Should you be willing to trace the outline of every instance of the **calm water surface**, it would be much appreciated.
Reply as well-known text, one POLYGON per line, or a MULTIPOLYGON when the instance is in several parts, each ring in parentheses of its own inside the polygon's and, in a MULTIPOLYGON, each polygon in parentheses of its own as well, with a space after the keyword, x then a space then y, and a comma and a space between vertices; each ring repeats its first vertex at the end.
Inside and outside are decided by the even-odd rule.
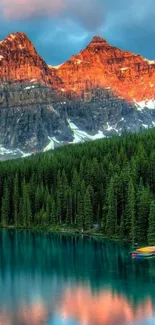
POLYGON ((143 260, 132 260, 128 254, 129 248, 116 244, 93 239, 76 237, 10 230, 11 231, 0 231, 0 325, 155 325, 155 259, 143 260))

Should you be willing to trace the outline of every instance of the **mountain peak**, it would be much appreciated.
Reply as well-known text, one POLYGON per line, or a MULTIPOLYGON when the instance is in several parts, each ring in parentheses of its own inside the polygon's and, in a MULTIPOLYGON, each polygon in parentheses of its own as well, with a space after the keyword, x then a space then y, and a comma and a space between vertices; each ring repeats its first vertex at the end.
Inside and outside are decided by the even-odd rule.
POLYGON ((25 51, 31 53, 31 55, 36 55, 36 52, 34 47, 32 43, 29 39, 27 35, 25 33, 21 32, 16 32, 8 35, 6 37, 3 41, 0 42, 0 50, 7 49, 8 52, 17 51, 25 51))
POLYGON ((61 82, 60 78, 56 76, 55 70, 50 70, 45 62, 41 56, 37 53, 33 44, 30 40, 25 33, 19 32, 15 32, 17 33, 12 33, 6 36, 6 38, 0 42, 0 81, 19 81, 17 80, 23 81, 28 80, 32 83, 35 79, 42 84, 46 84, 52 88, 56 88, 61 82))
POLYGON ((92 42, 98 43, 107 41, 102 37, 98 36, 94 36, 92 40, 92 42))
POLYGON ((3 40, 6 41, 4 40, 13 41, 27 41, 31 42, 30 41, 28 37, 25 33, 21 32, 14 32, 16 33, 12 33, 6 36, 7 37, 3 40))
POLYGON ((108 45, 109 46, 108 42, 106 41, 107 40, 99 36, 94 36, 92 40, 89 44, 88 46, 91 47, 99 46, 99 45, 103 46, 104 45, 108 45))

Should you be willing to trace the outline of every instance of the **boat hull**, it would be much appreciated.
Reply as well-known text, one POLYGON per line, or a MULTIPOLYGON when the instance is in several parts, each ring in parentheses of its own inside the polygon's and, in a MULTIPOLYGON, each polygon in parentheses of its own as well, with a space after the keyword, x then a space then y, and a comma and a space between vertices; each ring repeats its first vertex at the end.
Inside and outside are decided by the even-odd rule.
POLYGON ((134 258, 147 258, 155 256, 155 253, 142 253, 135 251, 137 252, 132 252, 130 253, 133 259, 134 258))
POLYGON ((141 253, 155 253, 155 246, 147 246, 149 247, 144 247, 136 249, 136 252, 141 253))

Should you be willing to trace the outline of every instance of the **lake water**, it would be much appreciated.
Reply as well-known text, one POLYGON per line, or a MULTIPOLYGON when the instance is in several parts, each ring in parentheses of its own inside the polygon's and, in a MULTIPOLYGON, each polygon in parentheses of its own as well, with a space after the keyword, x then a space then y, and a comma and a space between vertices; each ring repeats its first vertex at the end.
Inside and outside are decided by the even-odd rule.
POLYGON ((0 325, 155 325, 155 259, 139 260, 132 260, 129 254, 129 247, 109 242, 105 242, 95 239, 58 235, 21 231, 11 231, 0 231, 0 325))

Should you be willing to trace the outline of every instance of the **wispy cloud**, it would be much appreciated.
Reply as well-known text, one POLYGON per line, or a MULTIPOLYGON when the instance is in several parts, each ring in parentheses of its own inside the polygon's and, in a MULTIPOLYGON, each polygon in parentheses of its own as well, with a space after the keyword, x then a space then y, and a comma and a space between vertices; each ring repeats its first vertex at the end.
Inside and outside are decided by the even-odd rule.
POLYGON ((47 0, 46 1, 42 0, 2 0, 1 6, 3 15, 6 19, 11 20, 9 19, 14 20, 27 19, 39 16, 48 16, 48 15, 52 16, 63 11, 65 8, 65 4, 63 0, 53 0, 55 1, 47 0))
POLYGON ((53 18, 58 17, 67 17, 72 18, 79 21, 82 25, 89 29, 97 27, 101 25, 103 21, 103 6, 101 1, 99 0, 50 0, 0 0, 2 1, 0 5, 2 12, 4 18, 8 20, 25 20, 34 18, 39 17, 49 17, 53 18))

